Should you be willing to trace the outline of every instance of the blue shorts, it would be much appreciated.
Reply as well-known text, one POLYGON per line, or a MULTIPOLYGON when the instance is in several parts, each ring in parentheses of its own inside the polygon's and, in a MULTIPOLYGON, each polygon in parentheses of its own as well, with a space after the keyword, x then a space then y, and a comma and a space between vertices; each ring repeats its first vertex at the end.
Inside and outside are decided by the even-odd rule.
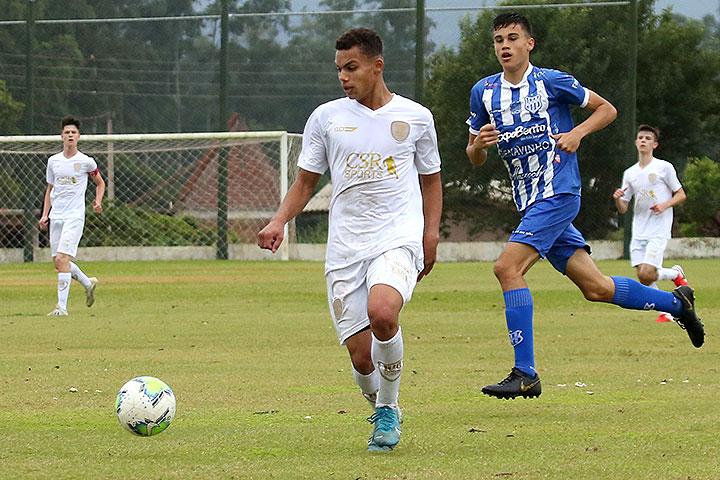
POLYGON ((572 223, 579 211, 581 202, 580 196, 569 194, 560 194, 546 199, 538 200, 526 209, 519 225, 511 234, 509 241, 529 245, 536 249, 542 258, 547 258, 556 270, 565 274, 568 260, 574 254, 577 249, 583 248, 590 254, 590 249, 582 235, 572 223))

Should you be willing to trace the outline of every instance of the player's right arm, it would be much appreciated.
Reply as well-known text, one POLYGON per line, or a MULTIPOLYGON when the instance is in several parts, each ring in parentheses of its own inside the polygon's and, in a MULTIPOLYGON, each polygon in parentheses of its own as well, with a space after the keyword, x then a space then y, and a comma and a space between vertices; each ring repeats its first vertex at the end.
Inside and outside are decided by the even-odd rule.
POLYGON ((284 238, 284 230, 285 224, 296 216, 301 212, 312 196, 321 174, 308 171, 300 168, 296 179, 291 186, 277 211, 268 224, 261 230, 257 233, 257 243, 260 248, 271 250, 274 254, 281 244, 284 238))
POLYGON ((470 133, 466 149, 466 153, 470 161, 473 165, 480 166, 484 164, 487 159, 488 149, 489 147, 497 144, 499 132, 497 130, 492 124, 489 123, 481 127, 477 135, 470 133))
POLYGON ((625 188, 617 188, 613 194, 614 201, 617 209, 620 214, 624 214, 628 211, 629 202, 623 199, 625 192, 625 188))
POLYGON ((51 206, 50 198, 53 187, 53 184, 48 184, 44 195, 43 206, 41 217, 38 223, 40 230, 44 231, 47 229, 49 221, 49 214, 51 206))

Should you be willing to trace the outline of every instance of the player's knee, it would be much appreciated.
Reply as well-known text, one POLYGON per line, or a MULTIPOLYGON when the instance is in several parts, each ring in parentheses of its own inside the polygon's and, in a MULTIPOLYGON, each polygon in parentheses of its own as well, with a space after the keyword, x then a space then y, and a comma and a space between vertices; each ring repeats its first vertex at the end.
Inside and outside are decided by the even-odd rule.
POLYGON ((512 277, 515 271, 514 266, 504 261, 499 260, 494 264, 493 271, 496 278, 501 282, 507 279, 512 277))
POLYGON ((384 339, 391 338, 397 330, 398 320, 398 314, 389 305, 375 305, 375 306, 368 308, 368 314, 373 332, 378 338, 384 339))

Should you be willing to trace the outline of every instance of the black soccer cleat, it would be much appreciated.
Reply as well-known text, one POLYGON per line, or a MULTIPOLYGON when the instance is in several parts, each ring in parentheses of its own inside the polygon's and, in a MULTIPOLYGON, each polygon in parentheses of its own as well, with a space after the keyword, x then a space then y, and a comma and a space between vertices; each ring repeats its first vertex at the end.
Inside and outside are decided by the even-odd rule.
POLYGON ((499 398, 510 399, 520 396, 524 398, 532 398, 539 397, 542 392, 540 378, 537 374, 532 378, 520 370, 514 367, 506 378, 495 384, 485 386, 481 389, 483 394, 499 398))
POLYGON ((704 342, 704 326, 701 320, 696 314, 694 306, 694 290, 688 285, 678 286, 672 293, 682 303, 683 309, 679 316, 675 318, 676 323, 687 332, 692 343, 696 348, 700 348, 704 342))

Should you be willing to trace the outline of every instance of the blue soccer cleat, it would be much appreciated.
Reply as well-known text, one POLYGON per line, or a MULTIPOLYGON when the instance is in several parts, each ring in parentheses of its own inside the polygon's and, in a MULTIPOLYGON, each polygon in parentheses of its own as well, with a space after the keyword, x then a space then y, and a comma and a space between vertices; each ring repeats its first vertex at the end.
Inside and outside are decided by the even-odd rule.
POLYGON ((375 413, 367 420, 374 425, 373 431, 368 443, 368 451, 386 451, 391 450, 399 443, 401 431, 399 415, 397 409, 389 406, 376 407, 375 413))

